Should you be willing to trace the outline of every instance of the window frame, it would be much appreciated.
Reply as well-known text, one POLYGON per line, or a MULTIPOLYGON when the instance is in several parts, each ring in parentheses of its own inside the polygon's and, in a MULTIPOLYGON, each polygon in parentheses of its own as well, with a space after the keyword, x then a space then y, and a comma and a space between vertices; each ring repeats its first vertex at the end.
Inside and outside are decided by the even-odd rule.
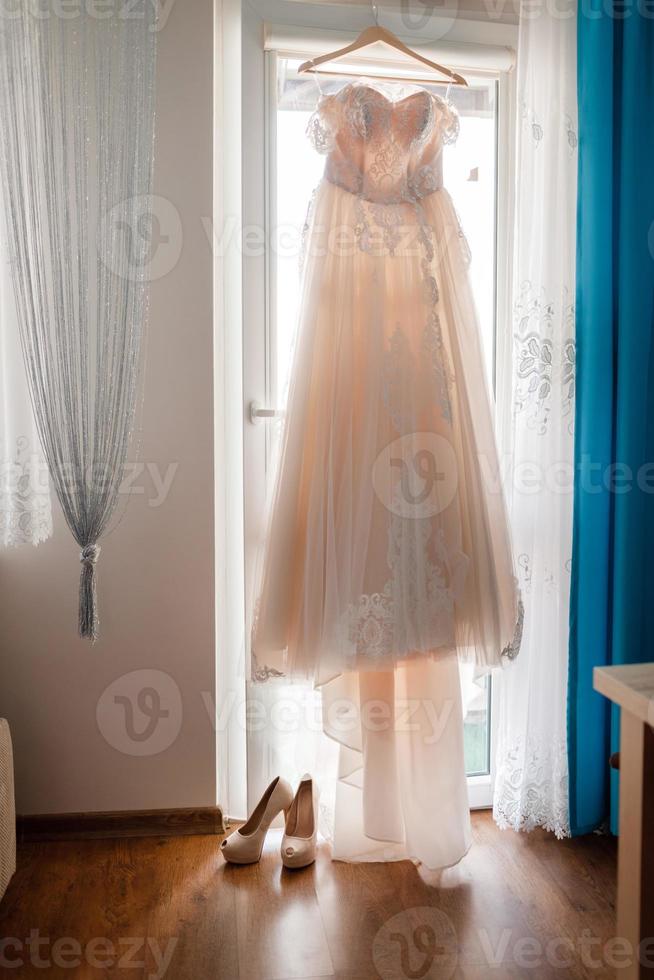
MULTIPOLYGON (((214 316, 216 524, 216 744, 218 797, 226 814, 236 819, 248 814, 248 749, 243 717, 247 686, 248 643, 253 581, 253 548, 259 538, 262 491, 260 477, 270 452, 268 425, 252 426, 249 409, 253 401, 269 406, 273 345, 262 351, 262 326, 268 341, 275 307, 269 286, 275 263, 269 247, 255 257, 248 257, 242 241, 247 227, 272 227, 271 160, 270 102, 276 92, 275 50, 292 57, 297 54, 297 38, 308 38, 316 51, 338 46, 344 31, 360 30, 359 15, 352 9, 278 0, 255 0, 244 6, 240 0, 215 0, 214 103, 214 205, 212 218, 205 227, 214 245, 214 316)), ((497 140, 496 343, 495 372, 500 384, 506 383, 512 346, 511 285, 512 210, 514 175, 515 74, 512 70, 517 44, 517 25, 488 18, 475 20, 460 17, 445 30, 431 20, 422 31, 413 30, 409 43, 420 44, 427 55, 445 63, 462 64, 458 59, 480 55, 484 66, 502 64, 498 87, 497 140)), ((491 774, 468 777, 470 807, 489 807, 492 803, 495 734, 498 718, 499 683, 491 683, 491 774)), ((387 26, 403 35, 402 15, 384 10, 387 26)), ((510 420, 498 420, 501 433, 510 420)))

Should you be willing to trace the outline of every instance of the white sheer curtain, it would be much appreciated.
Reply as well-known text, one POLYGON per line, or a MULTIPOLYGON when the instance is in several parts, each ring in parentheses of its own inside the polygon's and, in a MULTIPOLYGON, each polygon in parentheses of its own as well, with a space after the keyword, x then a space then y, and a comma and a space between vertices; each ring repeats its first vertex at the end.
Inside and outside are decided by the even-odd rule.
POLYGON ((577 169, 576 74, 576 11, 535 11, 527 7, 521 11, 517 76, 518 100, 512 342, 500 367, 498 396, 502 449, 513 464, 512 479, 507 480, 507 494, 519 580, 525 605, 524 632, 520 656, 501 678, 501 701, 494 809, 498 825, 524 831, 540 825, 562 837, 569 834, 566 717, 569 591, 571 546, 575 345, 574 332, 576 187, 577 169))
POLYGON ((52 520, 48 473, 36 427, 30 399, 20 343, 13 289, 10 279, 10 257, 6 240, 2 199, 0 195, 0 543, 0 547, 8 547, 20 544, 38 544, 52 535, 52 520))

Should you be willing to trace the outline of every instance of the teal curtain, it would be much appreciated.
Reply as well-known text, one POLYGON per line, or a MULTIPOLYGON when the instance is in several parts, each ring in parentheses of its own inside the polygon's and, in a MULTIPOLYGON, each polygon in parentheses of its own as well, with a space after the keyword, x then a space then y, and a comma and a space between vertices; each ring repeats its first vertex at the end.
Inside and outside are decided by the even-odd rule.
POLYGON ((587 832, 610 820, 615 831, 615 785, 611 785, 607 758, 619 745, 618 719, 603 697, 592 690, 593 666, 654 660, 654 18, 645 4, 607 4, 606 0, 586 0, 578 9, 579 164, 576 328, 577 336, 577 377, 575 439, 575 479, 568 719, 571 829, 576 834, 587 832))

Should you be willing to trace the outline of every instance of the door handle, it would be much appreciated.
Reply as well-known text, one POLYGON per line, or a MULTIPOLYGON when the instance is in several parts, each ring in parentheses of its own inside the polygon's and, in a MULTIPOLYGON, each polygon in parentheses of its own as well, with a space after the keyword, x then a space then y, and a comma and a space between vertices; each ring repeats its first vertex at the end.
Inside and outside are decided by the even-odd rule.
POLYGON ((249 419, 251 423, 256 425, 263 421, 271 420, 284 417, 285 413, 283 409, 267 408, 263 407, 258 401, 251 401, 249 405, 249 419))

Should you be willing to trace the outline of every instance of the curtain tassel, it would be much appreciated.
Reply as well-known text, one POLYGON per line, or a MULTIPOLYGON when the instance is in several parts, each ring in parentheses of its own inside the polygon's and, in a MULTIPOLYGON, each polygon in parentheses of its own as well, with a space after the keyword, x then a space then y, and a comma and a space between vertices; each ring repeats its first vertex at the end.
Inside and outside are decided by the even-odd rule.
POLYGON ((99 623, 97 605, 97 597, 95 567, 101 550, 100 546, 96 544, 91 544, 84 547, 80 553, 80 560, 82 567, 80 576, 79 599, 79 633, 81 637, 90 639, 94 642, 97 638, 99 623))

